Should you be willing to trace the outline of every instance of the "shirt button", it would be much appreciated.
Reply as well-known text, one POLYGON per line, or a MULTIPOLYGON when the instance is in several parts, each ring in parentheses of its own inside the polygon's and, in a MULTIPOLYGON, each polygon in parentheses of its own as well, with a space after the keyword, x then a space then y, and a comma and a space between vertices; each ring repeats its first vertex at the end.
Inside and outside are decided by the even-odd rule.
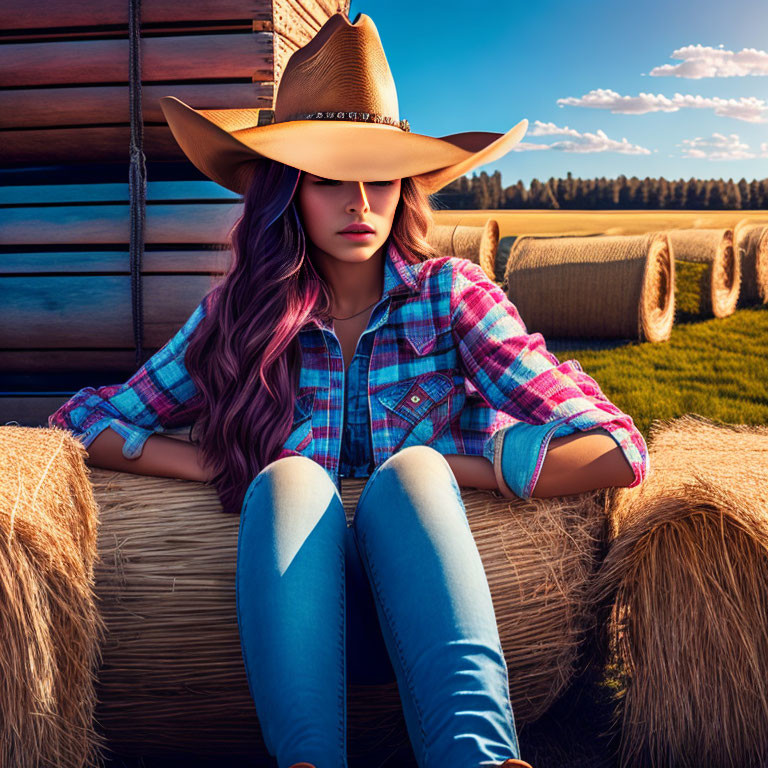
POLYGON ((414 395, 410 397, 411 401, 411 402, 416 403, 420 402, 421 398, 417 395, 414 395))

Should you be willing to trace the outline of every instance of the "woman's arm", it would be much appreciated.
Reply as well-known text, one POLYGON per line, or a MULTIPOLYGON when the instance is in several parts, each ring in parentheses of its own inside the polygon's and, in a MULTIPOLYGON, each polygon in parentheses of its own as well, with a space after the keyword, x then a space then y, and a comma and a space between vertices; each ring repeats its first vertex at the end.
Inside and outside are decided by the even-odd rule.
MULTIPOLYGON (((620 447, 606 430, 599 428, 586 433, 578 433, 551 439, 532 497, 545 498, 579 493, 600 488, 629 486, 634 478, 634 472, 620 447)), ((499 490, 492 464, 485 457, 453 454, 445 456, 460 487, 499 490)))
POLYGON ((532 497, 543 498, 573 494, 610 487, 628 487, 636 476, 621 448, 606 430, 599 428, 588 432, 577 433, 552 439, 549 444, 532 497))
POLYGON ((129 459, 123 455, 124 438, 108 427, 96 437, 88 448, 88 465, 124 472, 144 475, 168 477, 202 482, 206 482, 210 479, 208 471, 202 466, 198 447, 185 440, 154 434, 147 438, 141 453, 137 458, 129 459))
MULTIPOLYGON (((560 445, 554 438, 568 437, 576 433, 593 433, 598 429, 607 431, 620 449, 634 473, 629 488, 640 484, 649 472, 648 450, 643 437, 628 414, 624 413, 606 397, 595 380, 586 374, 577 360, 560 361, 548 351, 542 333, 528 333, 517 309, 498 285, 489 278, 478 265, 463 259, 452 259, 445 263, 452 269, 451 327, 458 350, 461 370, 488 404, 524 423, 514 436, 517 451, 524 451, 526 439, 531 445, 515 481, 513 493, 533 496, 531 484, 539 480, 533 473, 526 478, 523 469, 528 466, 541 472, 545 466, 548 437, 547 425, 554 425, 551 445, 560 445)), ((592 448, 597 439, 592 435, 583 443, 589 448, 581 460, 569 460, 568 466, 586 467, 586 472, 600 473, 615 466, 613 460, 600 461, 596 469, 592 462, 604 451, 592 448)), ((536 495, 571 487, 571 481, 558 470, 554 482, 544 479, 536 495)), ((508 427, 497 431, 484 448, 483 455, 488 460, 488 450, 496 451, 497 439, 508 427)), ((500 462, 494 468, 500 472, 500 462)), ((548 477, 553 472, 544 470, 548 477)))

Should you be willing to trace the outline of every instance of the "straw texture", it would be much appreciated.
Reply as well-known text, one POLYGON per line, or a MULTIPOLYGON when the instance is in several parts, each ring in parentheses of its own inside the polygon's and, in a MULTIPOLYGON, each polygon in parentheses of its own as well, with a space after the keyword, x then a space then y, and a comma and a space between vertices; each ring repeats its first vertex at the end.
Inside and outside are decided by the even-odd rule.
POLYGON ((748 219, 741 219, 734 229, 735 249, 740 258, 742 275, 741 295, 740 304, 745 305, 757 302, 762 303, 768 303, 768 222, 755 222, 748 219))
POLYGON ((97 610, 93 588, 93 567, 97 552, 97 508, 87 476, 84 447, 65 430, 0 426, 0 648, 0 678, 3 684, 0 696, 0 766, 19 768, 80 768, 97 764, 102 760, 103 738, 92 728, 95 700, 94 683, 104 626, 97 610))
POLYGON ((505 276, 507 295, 519 311, 529 333, 538 332, 547 337, 567 338, 624 339, 657 342, 670 338, 674 317, 674 262, 666 233, 656 232, 643 235, 625 236, 545 237, 518 237, 510 250, 505 276))
POLYGON ((653 472, 639 487, 610 489, 605 497, 610 516, 613 541, 594 585, 594 595, 605 616, 610 616, 608 644, 614 661, 627 677, 621 712, 621 765, 734 767, 764 765, 768 759, 768 426, 721 425, 692 413, 675 420, 654 422, 650 431, 649 450, 653 472))
MULTIPOLYGON (((101 563, 97 572, 97 589, 109 636, 104 646, 97 716, 118 752, 125 754, 234 754, 266 757, 241 657, 235 608, 236 547, 239 519, 221 514, 214 490, 202 484, 93 469, 91 478, 102 515, 99 540, 101 563)), ((590 620, 585 592, 596 568, 605 518, 602 491, 555 499, 508 500, 491 491, 463 489, 468 518, 488 576, 510 676, 510 692, 518 724, 532 721, 544 712, 572 679, 579 645, 590 620)), ((396 682, 388 685, 348 686, 348 748, 352 766, 363 766, 408 742, 396 682)), ((342 480, 342 500, 350 520, 365 479, 342 480)))
POLYGON ((499 240, 499 226, 497 220, 489 219, 481 226, 449 225, 432 224, 429 229, 427 235, 428 242, 436 248, 440 254, 466 259, 480 265, 485 272, 491 279, 495 279, 496 257, 499 240))
POLYGON ((734 231, 727 229, 680 229, 667 231, 674 259, 704 265, 699 288, 699 313, 719 318, 726 317, 735 311, 739 295, 741 280, 741 259, 736 258, 734 247, 734 231))

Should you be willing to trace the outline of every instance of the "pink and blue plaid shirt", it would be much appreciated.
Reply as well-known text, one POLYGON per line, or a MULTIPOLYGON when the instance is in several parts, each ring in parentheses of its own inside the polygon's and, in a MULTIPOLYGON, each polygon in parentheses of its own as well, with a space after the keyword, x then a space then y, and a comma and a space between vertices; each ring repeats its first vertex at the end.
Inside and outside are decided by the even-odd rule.
MULTIPOLYGON (((408 262, 390 239, 384 262, 383 296, 373 309, 364 334, 374 334, 368 374, 368 397, 374 463, 376 467, 398 450, 411 445, 428 444, 441 453, 493 457, 494 432, 518 421, 539 425, 563 419, 553 437, 602 427, 615 439, 635 473, 631 488, 641 483, 649 468, 647 446, 631 417, 611 403, 575 359, 561 363, 547 350, 541 333, 528 334, 516 307, 478 265, 456 257, 441 257, 418 263, 408 262)), ((49 425, 69 429, 87 446, 108 426, 125 438, 123 453, 128 459, 139 456, 149 435, 192 425, 200 408, 199 396, 183 362, 189 337, 206 314, 214 291, 206 295, 178 333, 123 384, 82 388, 48 418, 49 425)), ((345 369, 340 342, 331 327, 313 319, 298 332, 303 359, 295 402, 293 426, 278 457, 299 454, 311 457, 327 470, 338 487, 344 409, 345 369)), ((540 465, 547 447, 545 442, 536 463, 540 465)))

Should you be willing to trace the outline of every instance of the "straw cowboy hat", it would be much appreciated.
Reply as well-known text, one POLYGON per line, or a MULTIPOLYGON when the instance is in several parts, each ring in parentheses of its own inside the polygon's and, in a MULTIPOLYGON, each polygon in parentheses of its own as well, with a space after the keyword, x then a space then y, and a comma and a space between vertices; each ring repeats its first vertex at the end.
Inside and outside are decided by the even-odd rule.
POLYGON ((161 97, 160 104, 174 137, 193 164, 207 176, 232 191, 245 194, 249 178, 249 165, 255 158, 266 157, 324 178, 346 181, 380 181, 416 176, 430 194, 476 167, 500 158, 522 139, 529 121, 523 119, 505 134, 489 132, 465 132, 437 138, 411 132, 408 121, 400 119, 395 84, 376 28, 370 17, 360 12, 352 23, 343 12, 333 14, 310 42, 292 54, 280 80, 273 110, 253 108, 196 110, 173 96, 161 97))

